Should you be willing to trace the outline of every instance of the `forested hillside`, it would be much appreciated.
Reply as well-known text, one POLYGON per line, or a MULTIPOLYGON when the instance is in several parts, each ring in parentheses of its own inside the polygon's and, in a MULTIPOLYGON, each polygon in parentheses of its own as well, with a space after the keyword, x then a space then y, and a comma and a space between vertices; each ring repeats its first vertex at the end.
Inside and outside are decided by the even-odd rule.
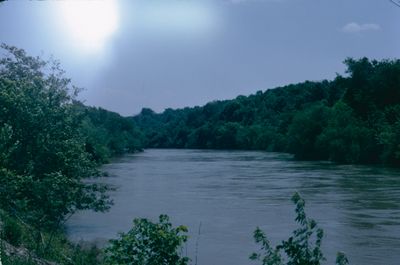
POLYGON ((159 115, 150 109, 144 109, 132 119, 144 134, 147 147, 168 148, 250 149, 287 152, 292 153, 299 159, 319 159, 330 160, 342 163, 382 163, 400 166, 400 60, 373 61, 363 58, 358 60, 346 59, 347 72, 346 76, 338 76, 332 81, 306 82, 268 90, 248 96, 240 96, 235 99, 211 102, 203 106, 173 110, 169 108, 159 115))
POLYGON ((85 149, 90 155, 92 159, 99 163, 103 163, 108 162, 108 159, 113 156, 129 152, 134 152, 142 150, 143 146, 143 137, 140 131, 134 125, 130 119, 122 116, 117 113, 100 108, 86 106, 79 102, 75 102, 73 106, 78 112, 81 118, 80 129, 85 139, 85 149))

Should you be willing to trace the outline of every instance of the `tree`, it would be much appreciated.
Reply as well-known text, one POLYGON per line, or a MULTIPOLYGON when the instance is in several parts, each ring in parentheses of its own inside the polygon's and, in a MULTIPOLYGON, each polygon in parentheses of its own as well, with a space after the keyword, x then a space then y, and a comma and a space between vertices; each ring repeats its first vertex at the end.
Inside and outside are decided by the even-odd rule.
POLYGON ((326 158, 316 147, 315 143, 317 138, 321 133, 326 125, 330 115, 330 109, 325 106, 321 104, 316 105, 308 108, 303 111, 297 113, 294 117, 292 122, 289 127, 287 135, 289 143, 289 151, 295 154, 296 157, 302 159, 307 159, 326 158))
POLYGON ((122 265, 126 264, 135 265, 184 265, 188 264, 189 259, 180 255, 178 251, 182 248, 182 244, 187 241, 187 228, 183 226, 173 228, 167 215, 160 215, 158 223, 154 223, 146 219, 134 219, 133 224, 133 228, 127 233, 121 233, 118 240, 110 240, 111 246, 106 249, 106 264, 115 265, 122 265))
MULTIPOLYGON (((317 223, 314 219, 307 218, 305 211, 305 202, 297 192, 291 197, 296 206, 296 213, 297 215, 295 220, 300 226, 299 228, 293 231, 293 235, 274 248, 270 244, 264 232, 259 228, 256 229, 254 233, 254 238, 256 243, 261 244, 261 249, 259 253, 253 253, 249 258, 254 261, 259 260, 264 265, 320 265, 325 259, 321 250, 322 239, 324 234, 322 229, 318 227, 317 223), (280 254, 283 252, 285 253, 284 255, 280 254)), ((346 257, 343 253, 338 253, 336 261, 336 265, 345 265, 349 263, 346 257)))
POLYGON ((344 61, 348 68, 347 72, 350 76, 346 83, 347 89, 343 98, 346 103, 353 108, 360 117, 365 119, 372 115, 374 112, 381 111, 386 107, 400 104, 400 60, 384 60, 380 61, 372 60, 371 61, 366 58, 356 60, 349 58, 344 61))
MULTIPOLYGON (((89 209, 102 211, 107 209, 110 204, 106 194, 107 187, 99 184, 89 184, 83 180, 98 175, 96 165, 85 150, 85 140, 78 129, 81 123, 81 116, 72 105, 79 90, 72 86, 70 79, 64 77, 64 71, 60 69, 59 63, 53 60, 45 61, 37 57, 28 56, 24 50, 3 44, 0 46, 6 54, 0 58, 0 136, 1 140, 0 161, 0 206, 10 214, 16 216, 35 229, 37 237, 41 237, 40 231, 53 231, 59 228, 69 216, 78 210, 89 209)), ((38 242, 42 240, 37 238, 38 242)))

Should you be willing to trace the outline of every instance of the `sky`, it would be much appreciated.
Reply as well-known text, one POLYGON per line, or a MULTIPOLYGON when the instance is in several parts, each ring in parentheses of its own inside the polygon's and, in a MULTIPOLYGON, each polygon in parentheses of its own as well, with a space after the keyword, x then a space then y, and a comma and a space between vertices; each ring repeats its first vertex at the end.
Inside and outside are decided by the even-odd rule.
POLYGON ((233 98, 284 85, 311 80, 333 79, 337 73, 345 74, 344 59, 366 57, 373 59, 389 59, 400 58, 400 7, 386 0, 172 0, 39 1, 14 0, 0 3, 0 42, 23 48, 31 55, 57 58, 74 84, 85 89, 78 97, 88 105, 102 107, 126 116, 137 114, 144 106, 160 112, 167 108, 179 108, 187 106, 203 105, 210 101, 233 98))

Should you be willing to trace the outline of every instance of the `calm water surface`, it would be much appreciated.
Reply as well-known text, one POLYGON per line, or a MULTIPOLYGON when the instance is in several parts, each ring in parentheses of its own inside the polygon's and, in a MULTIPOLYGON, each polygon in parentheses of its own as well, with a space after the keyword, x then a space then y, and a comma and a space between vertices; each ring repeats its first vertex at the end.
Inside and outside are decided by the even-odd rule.
POLYGON ((190 239, 183 252, 194 260, 197 240, 198 246, 197 257, 199 265, 236 265, 259 264, 248 260, 249 253, 258 249, 251 238, 254 230, 258 225, 266 232, 270 240, 275 243, 287 238, 296 226, 294 222, 294 207, 289 198, 298 190, 306 200, 306 210, 309 216, 316 219, 325 232, 323 247, 328 260, 325 264, 334 264, 335 255, 338 250, 346 252, 351 264, 400 265, 400 170, 375 167, 343 165, 339 166, 325 162, 305 162, 293 161, 289 155, 264 152, 181 150, 164 150, 150 149, 142 153, 127 155, 117 159, 103 168, 110 176, 101 180, 118 187, 111 195, 115 204, 108 213, 83 212, 75 215, 68 223, 68 233, 73 240, 104 240, 115 237, 116 233, 129 230, 133 218, 145 217, 157 220, 158 214, 169 214, 174 225, 187 225, 190 230, 190 239), (202 228, 198 234, 200 222, 202 228))

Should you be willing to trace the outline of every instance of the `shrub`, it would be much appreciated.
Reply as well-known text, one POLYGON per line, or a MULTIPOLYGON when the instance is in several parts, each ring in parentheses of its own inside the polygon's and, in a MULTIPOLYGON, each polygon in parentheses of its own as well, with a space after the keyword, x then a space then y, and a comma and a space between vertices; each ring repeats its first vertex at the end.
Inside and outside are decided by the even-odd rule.
POLYGON ((167 215, 160 215, 159 219, 159 223, 154 223, 146 219, 135 219, 133 222, 133 227, 127 234, 121 233, 119 239, 115 240, 111 240, 111 246, 106 249, 106 264, 115 264, 122 265, 126 264, 135 265, 184 265, 188 264, 189 259, 180 255, 179 250, 181 250, 183 243, 187 241, 187 229, 184 225, 173 228, 167 215))
POLYGON ((14 219, 6 217, 4 218, 3 216, 2 220, 3 224, 2 225, 2 232, 1 230, 2 235, 1 238, 5 240, 9 243, 17 247, 21 245, 22 237, 22 230, 20 226, 14 219))
MULTIPOLYGON (((296 206, 296 212, 297 216, 295 220, 300 226, 299 228, 293 231, 293 235, 274 248, 270 244, 264 232, 259 228, 256 229, 254 233, 254 238, 256 243, 261 244, 261 248, 260 252, 251 254, 250 259, 253 260, 258 260, 262 262, 262 265, 320 265, 325 259, 321 250, 321 246, 323 235, 323 230, 319 228, 315 220, 307 218, 305 211, 305 202, 297 192, 291 197, 296 206), (280 254, 284 251, 284 255, 280 254), (286 257, 286 262, 284 257, 286 257)), ((346 257, 343 253, 337 253, 336 265, 345 265, 349 263, 346 257)))

